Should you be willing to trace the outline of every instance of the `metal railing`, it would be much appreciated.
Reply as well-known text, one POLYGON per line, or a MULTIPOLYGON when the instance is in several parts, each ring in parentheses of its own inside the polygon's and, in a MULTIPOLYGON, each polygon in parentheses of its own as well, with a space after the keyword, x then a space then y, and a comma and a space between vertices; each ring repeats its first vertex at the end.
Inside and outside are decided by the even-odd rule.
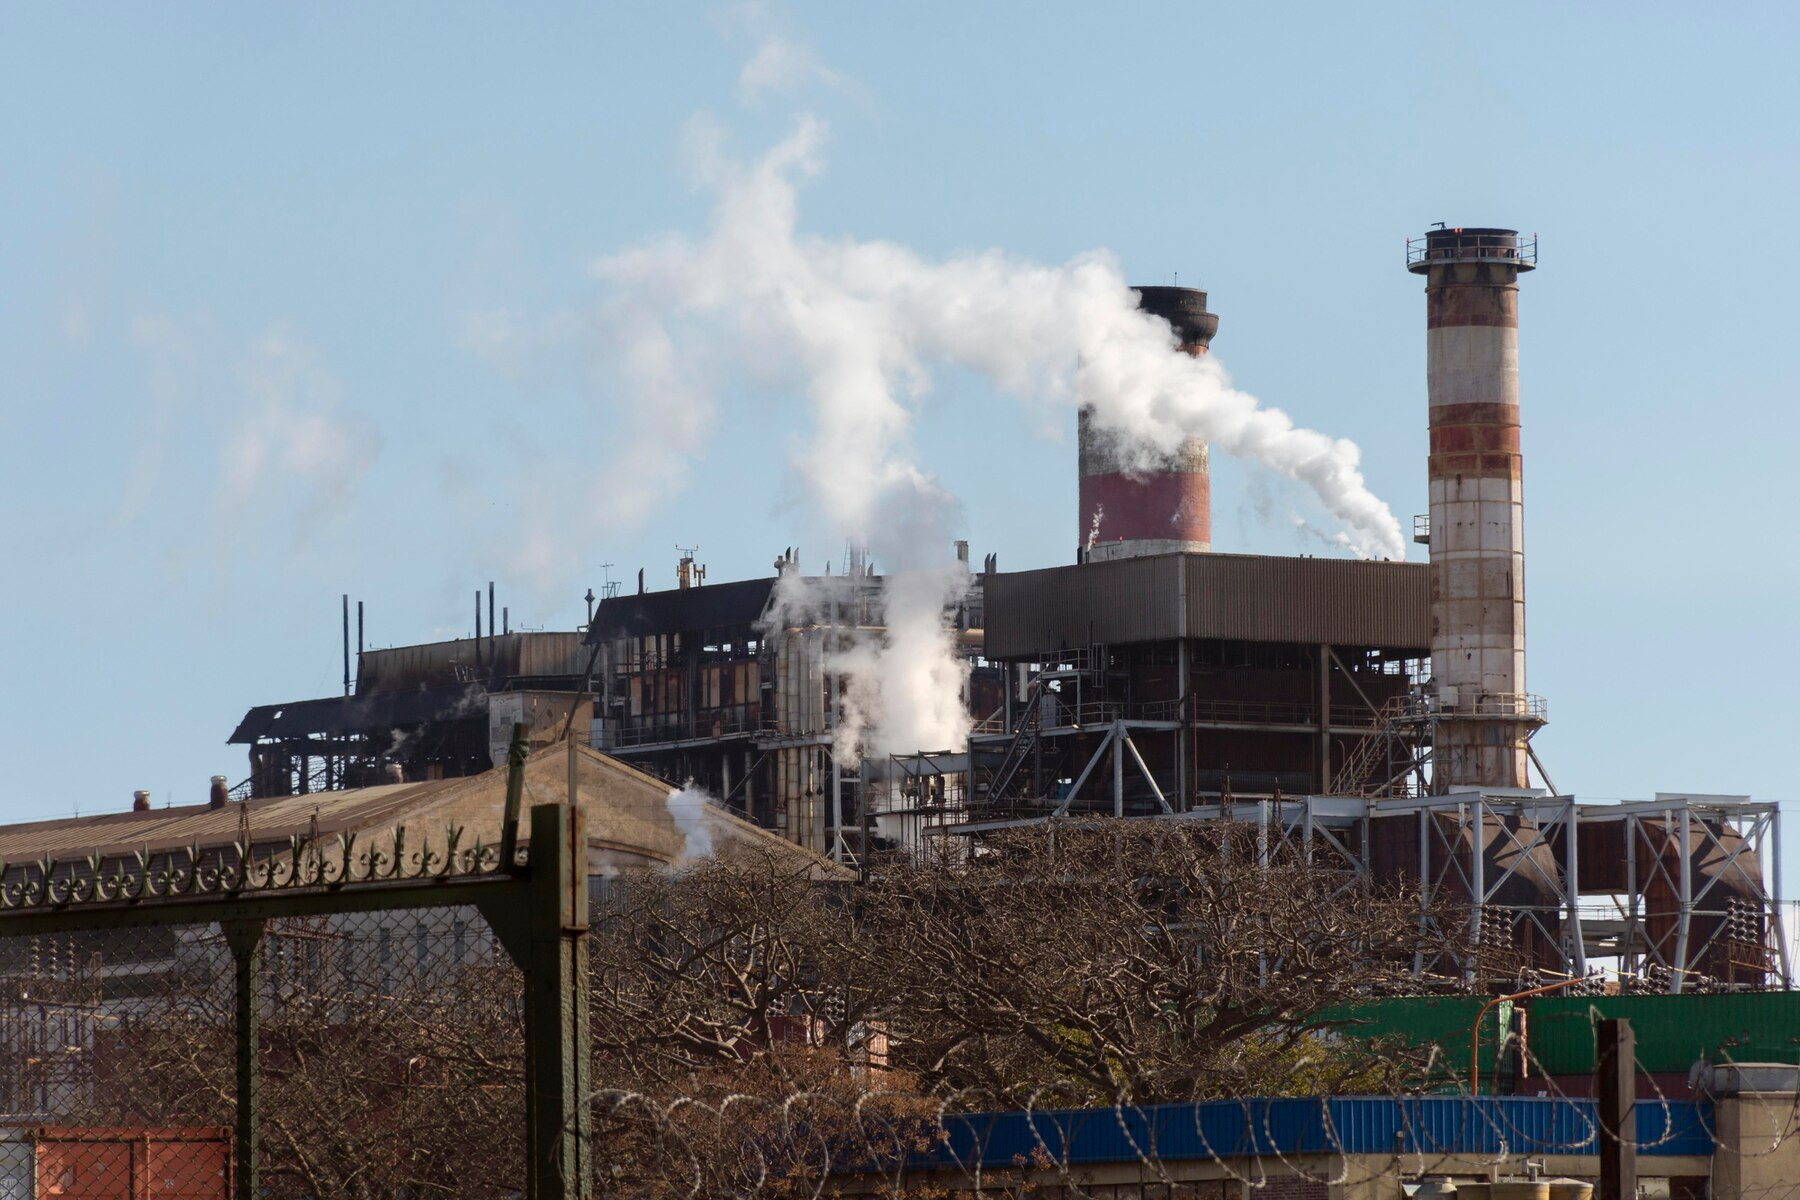
POLYGON ((1535 232, 1528 237, 1511 232, 1501 233, 1478 233, 1454 229, 1437 232, 1455 234, 1456 242, 1431 246, 1431 235, 1406 239, 1407 266, 1433 262, 1503 262, 1529 266, 1536 266, 1538 251, 1538 239, 1535 232))
POLYGON ((621 749, 659 743, 750 734, 760 731, 765 727, 756 706, 736 706, 729 708, 701 710, 692 717, 681 715, 630 717, 608 721, 595 745, 596 749, 621 749))
POLYGON ((1435 714, 1441 716, 1513 717, 1541 721, 1547 720, 1547 706, 1543 696, 1528 694, 1477 693, 1459 695, 1454 703, 1445 702, 1440 698, 1423 697, 1423 715, 1435 714))

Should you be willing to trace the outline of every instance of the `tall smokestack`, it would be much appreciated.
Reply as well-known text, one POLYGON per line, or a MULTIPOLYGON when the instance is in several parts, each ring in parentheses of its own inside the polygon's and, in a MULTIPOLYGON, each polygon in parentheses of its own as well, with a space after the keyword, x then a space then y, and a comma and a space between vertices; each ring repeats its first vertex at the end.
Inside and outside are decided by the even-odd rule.
MULTIPOLYGON (((1091 411, 1084 407, 1079 416, 1079 495, 1078 536, 1084 560, 1095 561, 1174 552, 1204 552, 1210 549, 1210 487, 1207 444, 1201 437, 1190 438, 1146 472, 1133 477, 1124 471, 1112 437, 1090 427, 1091 411)), ((1197 357, 1206 354, 1218 325, 1218 315, 1207 311, 1205 291, 1169 286, 1138 287, 1140 309, 1169 321, 1184 352, 1197 357)))
POLYGON ((1441 713, 1434 739, 1434 790, 1527 787, 1527 741, 1543 721, 1541 702, 1526 695, 1523 528, 1517 335, 1517 276, 1536 267, 1536 240, 1522 249, 1516 230, 1440 227, 1409 243, 1408 270, 1426 277, 1429 416, 1429 543, 1432 589, 1432 667, 1441 713))

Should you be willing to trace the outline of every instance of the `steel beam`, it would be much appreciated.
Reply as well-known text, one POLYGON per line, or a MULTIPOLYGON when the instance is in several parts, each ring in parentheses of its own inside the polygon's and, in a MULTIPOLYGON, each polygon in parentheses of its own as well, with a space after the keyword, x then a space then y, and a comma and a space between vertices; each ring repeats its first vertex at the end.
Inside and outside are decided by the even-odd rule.
POLYGON ((233 958, 235 1003, 235 1090, 233 1200, 258 1200, 260 1193, 259 1165, 260 1149, 260 1052, 261 991, 260 962, 264 921, 255 919, 231 919, 219 923, 233 958))
POLYGON ((585 813, 565 805, 539 805, 531 809, 531 871, 529 888, 526 1038, 527 1197, 531 1200, 570 1200, 589 1196, 591 1184, 588 1157, 591 1129, 589 1073, 588 932, 585 813))

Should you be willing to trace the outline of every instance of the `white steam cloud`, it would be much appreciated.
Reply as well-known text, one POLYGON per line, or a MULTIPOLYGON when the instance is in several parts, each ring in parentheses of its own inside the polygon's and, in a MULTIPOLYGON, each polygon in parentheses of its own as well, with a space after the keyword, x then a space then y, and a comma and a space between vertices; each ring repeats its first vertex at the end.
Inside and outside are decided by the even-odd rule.
POLYGON ((1364 483, 1354 442, 1296 426, 1286 414, 1233 387, 1216 358, 1177 354, 1168 324, 1141 311, 1114 258, 1094 251, 1059 267, 1030 263, 996 251, 932 261, 893 243, 812 237, 797 229, 797 182, 819 171, 825 127, 808 116, 756 163, 736 164, 719 152, 717 130, 702 124, 693 138, 699 178, 717 196, 712 227, 701 240, 672 236, 601 260, 595 268, 651 330, 692 329, 698 319, 744 346, 746 362, 803 371, 818 427, 799 464, 822 507, 852 530, 875 533, 874 518, 895 494, 938 490, 906 453, 912 401, 930 388, 932 363, 973 370, 1028 403, 1092 407, 1098 427, 1117 436, 1126 463, 1147 471, 1192 435, 1306 485, 1343 527, 1346 548, 1364 556, 1404 558, 1400 523, 1364 483))
POLYGON ((708 806, 714 802, 708 793, 691 784, 670 792, 665 802, 677 830, 683 836, 683 845, 675 864, 679 865, 713 856, 714 850, 711 831, 707 828, 706 817, 708 806))
POLYGON ((824 668, 842 679, 838 723, 833 730, 833 755, 838 761, 957 748, 966 742, 971 722, 963 699, 970 665, 957 651, 956 633, 946 615, 967 592, 970 576, 962 563, 953 561, 943 565, 914 567, 880 579, 864 613, 855 597, 858 580, 843 576, 805 577, 796 570, 781 575, 765 620, 767 629, 802 629, 823 640, 824 668))
MULTIPOLYGON (((708 390, 666 369, 707 348, 727 350, 742 368, 778 387, 800 380, 813 411, 813 432, 794 460, 818 511, 890 569, 877 601, 882 632, 832 652, 847 681, 839 749, 879 753, 938 749, 959 744, 968 731, 962 696, 966 670, 945 615, 967 586, 967 569, 949 556, 958 516, 956 501, 917 463, 910 439, 916 400, 930 388, 934 366, 974 371, 1023 402, 1070 411, 1088 404, 1096 430, 1113 435, 1126 467, 1149 471, 1191 435, 1306 485, 1342 527, 1335 540, 1359 556, 1404 558, 1400 524, 1365 485, 1355 444, 1304 428, 1232 385, 1217 360, 1178 354, 1169 325, 1140 311, 1115 259, 1100 251, 1051 267, 993 251, 933 261, 894 243, 806 235, 798 230, 797 184, 820 170, 825 125, 806 116, 759 160, 741 164, 723 153, 717 127, 697 122, 689 142, 698 180, 716 198, 710 228, 699 238, 672 235, 601 259, 594 270, 610 289, 609 310, 632 315, 623 328, 633 411, 686 413, 679 432, 691 435, 711 414, 708 390)), ((821 598, 790 581, 787 607, 816 613, 821 598)))

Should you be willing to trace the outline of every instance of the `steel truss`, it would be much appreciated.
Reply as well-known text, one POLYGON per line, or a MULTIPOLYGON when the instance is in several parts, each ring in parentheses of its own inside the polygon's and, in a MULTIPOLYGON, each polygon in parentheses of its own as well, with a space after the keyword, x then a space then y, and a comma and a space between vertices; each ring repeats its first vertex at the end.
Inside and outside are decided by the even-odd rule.
POLYGON ((1747 796, 1659 794, 1652 801, 1580 806, 1583 823, 1621 825, 1626 876, 1626 891, 1606 897, 1620 924, 1619 952, 1622 970, 1637 975, 1656 967, 1668 973, 1668 991, 1678 994, 1687 988, 1703 962, 1725 958, 1728 968, 1742 968, 1758 980, 1777 973, 1782 987, 1792 987, 1792 971, 1781 906, 1780 812, 1776 803, 1751 801, 1747 796), (1673 914, 1650 912, 1646 900, 1652 893, 1664 896, 1676 906, 1673 914), (1673 935, 1651 928, 1651 916, 1673 917, 1673 935), (1743 893, 1763 901, 1747 913, 1743 893), (1766 863, 1769 877, 1761 878, 1766 863))
MULTIPOLYGON (((1512 964, 1493 961, 1497 949, 1504 957, 1521 943, 1557 947, 1561 960, 1553 966, 1563 974, 1584 975, 1588 969, 1575 881, 1578 877, 1578 808, 1573 798, 1502 792, 1467 792, 1441 796, 1379 799, 1369 802, 1369 817, 1417 816, 1421 925, 1439 922, 1443 912, 1466 905, 1470 956, 1454 965, 1470 981, 1512 964), (1538 895, 1535 903, 1520 900, 1521 884, 1538 895)), ((1433 965, 1419 960, 1414 965, 1422 971, 1433 965)))
MULTIPOLYGON (((1429 796, 1368 798, 1352 796, 1242 797, 1178 812, 1168 810, 1135 818, 1165 821, 1228 820, 1253 828, 1260 861, 1285 853, 1345 873, 1345 890, 1372 879, 1371 831, 1381 819, 1413 818, 1417 837, 1410 847, 1419 882, 1422 928, 1453 911, 1465 923, 1470 952, 1453 964, 1414 962, 1421 974, 1449 967, 1465 980, 1522 975, 1530 970, 1575 976, 1588 974, 1590 957, 1618 957, 1623 976, 1667 975, 1666 990, 1679 993, 1707 974, 1727 986, 1792 986, 1793 975, 1782 912, 1778 806, 1741 797, 1661 795, 1651 802, 1585 805, 1568 796, 1518 789, 1429 796), (1583 843, 1611 846, 1616 829, 1625 871, 1623 892, 1603 892, 1590 886, 1584 915, 1580 854, 1583 843)), ((1087 763, 1071 794, 1109 760, 1114 774, 1114 814, 1122 816, 1120 781, 1128 761, 1143 769, 1130 741, 1131 722, 1115 721, 1087 763)), ((999 829, 1080 819, 1067 799, 1050 814, 952 825, 937 831, 972 836, 999 829)))

